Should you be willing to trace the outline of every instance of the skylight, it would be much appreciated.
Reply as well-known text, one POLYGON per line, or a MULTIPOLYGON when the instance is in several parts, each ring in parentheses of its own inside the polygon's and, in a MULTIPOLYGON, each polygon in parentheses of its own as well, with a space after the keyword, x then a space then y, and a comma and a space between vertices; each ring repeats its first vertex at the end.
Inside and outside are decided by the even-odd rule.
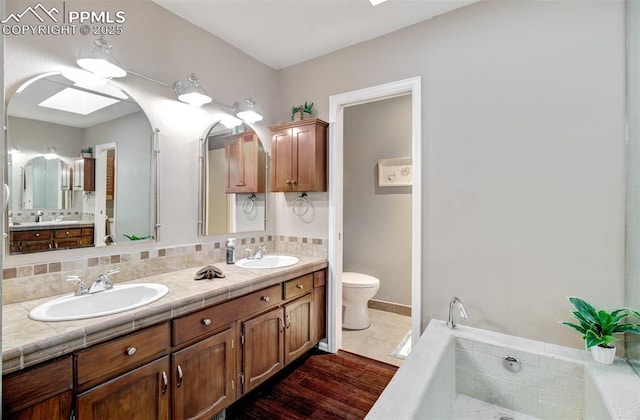
POLYGON ((40 103, 39 106, 82 115, 88 115, 98 110, 109 106, 120 101, 116 99, 108 98, 100 95, 96 95, 85 91, 71 88, 66 88, 40 103))

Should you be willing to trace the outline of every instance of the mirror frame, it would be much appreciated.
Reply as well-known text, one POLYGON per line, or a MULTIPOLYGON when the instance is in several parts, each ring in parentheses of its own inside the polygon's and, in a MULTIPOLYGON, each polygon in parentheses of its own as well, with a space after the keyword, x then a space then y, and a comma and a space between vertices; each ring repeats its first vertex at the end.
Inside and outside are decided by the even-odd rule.
MULTIPOLYGON (((161 226, 160 219, 160 166, 159 162, 160 146, 160 130, 153 127, 148 114, 132 94, 110 79, 110 82, 117 88, 126 93, 137 105, 148 121, 151 129, 149 136, 149 146, 151 163, 149 176, 151 179, 149 191, 154 193, 148 211, 149 217, 149 228, 154 234, 154 238, 149 240, 126 242, 120 242, 116 243, 116 249, 121 249, 123 245, 128 246, 145 243, 159 243, 161 226)), ((56 260, 60 258, 68 258, 69 254, 82 251, 111 250, 113 246, 93 247, 70 249, 61 249, 53 254, 49 252, 22 254, 10 254, 10 241, 8 217, 8 204, 3 207, 4 220, 3 224, 4 248, 2 254, 2 259, 5 263, 14 258, 40 260, 40 255, 56 255, 56 258, 45 258, 45 260, 56 260)), ((8 125, 9 115, 8 109, 12 98, 19 92, 21 87, 28 83, 52 75, 62 74, 62 71, 51 71, 38 74, 23 80, 12 94, 5 98, 5 103, 3 119, 5 130, 3 149, 3 177, 5 184, 8 179, 8 155, 10 144, 8 135, 9 129, 8 125)), ((21 264, 29 264, 29 261, 21 261, 21 264)), ((9 263, 7 267, 13 267, 9 263)), ((108 251, 104 254, 113 253, 108 251)))
POLYGON ((199 237, 216 236, 226 236, 237 233, 244 234, 266 231, 268 218, 269 190, 269 154, 265 149, 265 190, 263 230, 236 232, 228 232, 216 234, 207 234, 205 221, 206 219, 206 213, 204 204, 207 191, 208 183, 206 167, 206 155, 208 152, 208 136, 212 129, 217 125, 222 124, 221 120, 213 123, 208 126, 199 140, 198 171, 199 169, 198 186, 198 213, 197 228, 199 237))

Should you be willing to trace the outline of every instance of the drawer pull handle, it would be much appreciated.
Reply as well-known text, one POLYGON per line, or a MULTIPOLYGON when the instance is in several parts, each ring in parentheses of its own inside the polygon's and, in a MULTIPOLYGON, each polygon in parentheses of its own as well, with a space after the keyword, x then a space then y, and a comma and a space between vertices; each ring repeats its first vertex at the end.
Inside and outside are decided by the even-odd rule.
POLYGON ((126 349, 126 353, 128 356, 132 356, 136 354, 137 350, 135 347, 131 346, 126 349))
POLYGON ((35 236, 38 237, 40 236, 40 233, 36 233, 35 236))
POLYGON ((180 365, 178 365, 177 368, 178 379, 177 384, 176 386, 179 388, 181 387, 183 379, 183 373, 180 365))
POLYGON ((207 326, 211 325, 211 319, 207 318, 206 318, 202 320, 202 324, 205 326, 207 326))
POLYGON ((168 387, 168 378, 166 372, 163 371, 162 373, 163 387, 162 391, 162 395, 165 395, 167 391, 168 387))
POLYGON ((297 284, 296 287, 301 290, 305 289, 304 288, 304 285, 302 284, 297 284))
POLYGON ((268 303, 270 301, 270 297, 268 296, 262 296, 260 299, 263 301, 268 303))
POLYGON ((290 315, 288 313, 286 316, 286 324, 285 322, 286 329, 289 329, 291 325, 290 319, 290 315))

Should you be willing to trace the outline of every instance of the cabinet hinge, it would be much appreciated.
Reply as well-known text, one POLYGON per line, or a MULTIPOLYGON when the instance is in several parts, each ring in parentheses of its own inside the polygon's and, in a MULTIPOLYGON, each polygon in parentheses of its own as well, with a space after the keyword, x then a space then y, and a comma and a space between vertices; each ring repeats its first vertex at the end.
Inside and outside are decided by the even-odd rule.
POLYGON ((240 376, 240 383, 244 385, 245 383, 245 378, 244 373, 241 373, 240 376))
POLYGON ((75 411, 76 410, 72 409, 69 416, 69 420, 76 420, 75 411))

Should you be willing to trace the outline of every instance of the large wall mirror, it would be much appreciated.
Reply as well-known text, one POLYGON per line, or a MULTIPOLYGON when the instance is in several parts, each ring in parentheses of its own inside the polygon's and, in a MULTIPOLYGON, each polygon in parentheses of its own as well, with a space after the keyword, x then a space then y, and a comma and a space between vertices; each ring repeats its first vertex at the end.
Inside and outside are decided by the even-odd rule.
POLYGON ((222 235, 242 232, 261 231, 266 229, 267 173, 267 154, 257 134, 247 125, 227 129, 222 123, 217 123, 207 130, 201 139, 200 158, 200 235, 222 235))
POLYGON ((153 131, 149 120, 133 98, 109 81, 81 80, 82 72, 64 73, 55 72, 38 76, 25 82, 11 98, 7 106, 6 163, 5 172, 11 195, 7 207, 8 253, 14 254, 84 247, 113 245, 154 239, 156 198, 155 193, 156 180, 154 174, 153 131))

